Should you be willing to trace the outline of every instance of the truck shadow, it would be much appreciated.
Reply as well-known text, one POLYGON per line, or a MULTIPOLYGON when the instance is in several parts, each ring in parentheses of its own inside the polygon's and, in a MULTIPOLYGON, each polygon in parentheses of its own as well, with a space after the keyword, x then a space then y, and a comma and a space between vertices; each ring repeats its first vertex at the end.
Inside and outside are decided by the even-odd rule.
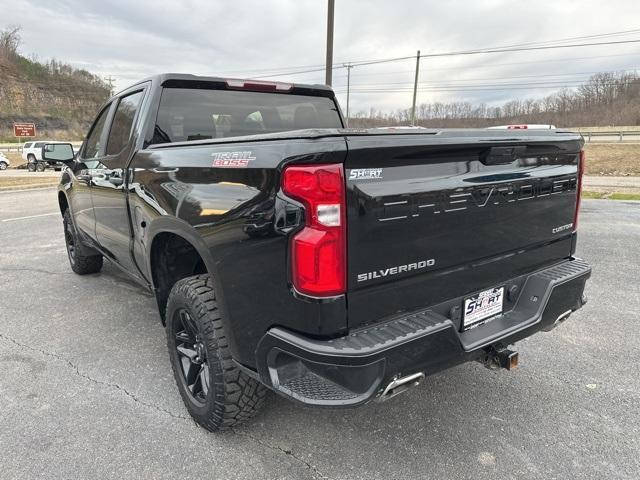
POLYGON ((464 465, 475 474, 495 474, 498 463, 514 463, 523 468, 535 468, 536 460, 529 458, 528 450, 546 451, 551 443, 571 457, 570 448, 563 446, 572 443, 572 434, 566 426, 566 417, 571 414, 571 407, 548 388, 549 376, 538 377, 525 367, 516 372, 490 371, 475 363, 469 363, 427 378, 422 385, 384 403, 374 403, 352 410, 319 409, 300 406, 274 395, 270 396, 262 413, 250 423, 238 428, 270 444, 282 445, 303 457, 330 478, 348 464, 356 473, 353 478, 450 478, 447 466, 464 465), (554 405, 551 416, 549 405, 554 405))
MULTIPOLYGON (((544 371, 544 362, 533 360, 513 372, 488 370, 476 363, 465 364, 427 378, 422 385, 384 403, 372 403, 356 409, 329 409, 305 407, 270 393, 260 414, 247 423, 234 428, 246 449, 262 448, 265 444, 274 450, 292 454, 328 478, 449 478, 451 465, 464 465, 479 478, 490 478, 500 465, 508 464, 531 473, 542 465, 528 451, 548 451, 551 447, 556 454, 571 458, 572 430, 567 420, 576 402, 566 400, 566 391, 565 384, 552 373, 544 371), (354 471, 352 476, 346 473, 345 466, 354 471)), ((143 296, 125 293, 126 301, 137 315, 113 319, 118 333, 105 341, 113 344, 105 349, 119 349, 116 345, 122 338, 133 339, 142 349, 138 354, 154 380, 143 387, 132 385, 132 389, 144 399, 180 417, 188 417, 172 378, 165 343, 165 334, 159 320, 153 296, 112 265, 106 263, 99 282, 109 282, 119 288, 108 288, 113 292, 125 289, 143 296)), ((199 428, 193 436, 213 446, 232 439, 226 434, 211 434, 199 428)), ((548 341, 552 337, 536 336, 519 345, 520 353, 548 341)), ((118 365, 126 362, 113 360, 113 365, 125 384, 130 381, 118 365)))

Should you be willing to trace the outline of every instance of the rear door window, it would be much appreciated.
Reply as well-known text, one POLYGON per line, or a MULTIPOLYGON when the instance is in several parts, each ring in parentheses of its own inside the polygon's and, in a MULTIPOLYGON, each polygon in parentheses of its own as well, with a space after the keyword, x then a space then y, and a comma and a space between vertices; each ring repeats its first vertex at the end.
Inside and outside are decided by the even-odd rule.
POLYGON ((27 149, 31 148, 32 144, 33 143, 25 143, 24 146, 25 149, 27 149))
POLYGON ((342 128, 342 123, 335 103, 332 98, 280 93, 241 91, 197 88, 165 88, 163 90, 155 126, 152 144, 242 136, 314 128, 342 128))

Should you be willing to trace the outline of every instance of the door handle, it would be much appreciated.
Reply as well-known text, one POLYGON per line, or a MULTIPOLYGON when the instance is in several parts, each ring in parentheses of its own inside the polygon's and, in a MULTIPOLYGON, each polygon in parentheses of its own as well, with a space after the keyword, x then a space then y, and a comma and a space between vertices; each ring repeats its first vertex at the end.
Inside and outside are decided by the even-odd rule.
POLYGON ((78 174, 77 176, 76 174, 76 179, 89 185, 92 179, 92 175, 90 174, 78 174))

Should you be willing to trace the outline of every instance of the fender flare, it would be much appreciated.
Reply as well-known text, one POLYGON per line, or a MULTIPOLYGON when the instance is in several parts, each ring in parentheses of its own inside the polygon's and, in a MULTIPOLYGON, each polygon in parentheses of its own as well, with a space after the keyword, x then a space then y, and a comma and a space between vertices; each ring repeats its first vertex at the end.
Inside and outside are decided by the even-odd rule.
POLYGON ((170 233, 183 238, 190 243, 201 257, 208 271, 212 276, 216 277, 217 273, 214 260, 208 247, 207 247, 198 231, 192 226, 183 220, 176 217, 164 216, 151 221, 147 229, 147 234, 148 238, 147 243, 148 247, 145 252, 145 256, 146 268, 149 275, 150 282, 153 287, 152 262, 151 254, 153 243, 158 235, 165 233, 170 233))
POLYGON ((231 327, 229 319, 229 315, 222 291, 221 280, 218 274, 215 259, 199 233, 194 227, 183 220, 176 217, 168 216, 163 216, 152 221, 148 227, 147 232, 148 237, 147 244, 148 246, 145 252, 146 267, 149 277, 149 281, 155 293, 155 288, 151 261, 152 263, 151 253, 154 240, 159 234, 166 233, 170 233, 178 236, 189 242, 195 249, 202 259, 208 272, 211 276, 216 294, 216 301, 221 314, 220 316, 225 329, 225 333, 228 339, 232 354, 235 354, 236 348, 235 333, 231 327))

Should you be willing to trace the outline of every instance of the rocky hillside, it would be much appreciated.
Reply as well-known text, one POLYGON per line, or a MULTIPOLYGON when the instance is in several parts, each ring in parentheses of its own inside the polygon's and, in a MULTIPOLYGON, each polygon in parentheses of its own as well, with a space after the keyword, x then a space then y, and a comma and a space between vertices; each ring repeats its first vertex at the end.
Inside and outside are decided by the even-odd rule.
POLYGON ((53 60, 41 62, 27 58, 18 53, 19 41, 19 28, 0 31, 0 142, 13 141, 12 122, 35 122, 39 138, 56 138, 72 140, 80 139, 86 132, 99 107, 109 97, 109 86, 98 77, 84 70, 75 69, 69 65, 53 60))

